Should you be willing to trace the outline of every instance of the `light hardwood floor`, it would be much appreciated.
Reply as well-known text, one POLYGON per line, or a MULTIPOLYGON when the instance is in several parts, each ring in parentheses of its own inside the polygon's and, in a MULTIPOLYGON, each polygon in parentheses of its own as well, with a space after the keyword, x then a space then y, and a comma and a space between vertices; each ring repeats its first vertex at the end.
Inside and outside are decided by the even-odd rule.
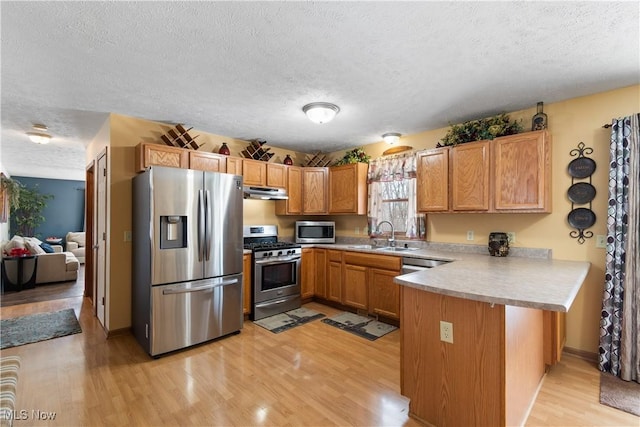
MULTIPOLYGON (((280 334, 273 334, 247 321, 242 333, 153 360, 148 357, 128 333, 106 339, 103 331, 94 317, 88 300, 69 298, 0 308, 0 318, 8 318, 30 313, 52 311, 71 307, 77 311, 83 333, 5 350, 1 354, 22 356, 16 409, 26 409, 30 419, 16 421, 14 426, 143 425, 237 425, 308 426, 349 425, 372 426, 393 425, 418 426, 419 422, 408 417, 408 400, 399 394, 399 335, 397 331, 371 342, 316 321, 280 334), (55 420, 35 420, 32 410, 56 413, 55 420)), ((598 404, 598 370, 590 363, 565 354, 562 362, 548 374, 527 425, 590 425, 639 426, 640 418, 598 404)), ((330 315, 338 312, 332 308, 313 303, 305 306, 330 315)))

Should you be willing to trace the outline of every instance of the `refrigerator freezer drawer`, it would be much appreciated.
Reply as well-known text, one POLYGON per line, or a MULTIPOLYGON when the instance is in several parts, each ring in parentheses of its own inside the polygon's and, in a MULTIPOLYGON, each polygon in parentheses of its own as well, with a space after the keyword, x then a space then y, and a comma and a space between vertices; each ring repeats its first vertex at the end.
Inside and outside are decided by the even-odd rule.
POLYGON ((150 336, 150 354, 154 356, 208 341, 240 330, 243 324, 242 297, 242 274, 225 277, 153 287, 152 292, 152 314, 150 336))

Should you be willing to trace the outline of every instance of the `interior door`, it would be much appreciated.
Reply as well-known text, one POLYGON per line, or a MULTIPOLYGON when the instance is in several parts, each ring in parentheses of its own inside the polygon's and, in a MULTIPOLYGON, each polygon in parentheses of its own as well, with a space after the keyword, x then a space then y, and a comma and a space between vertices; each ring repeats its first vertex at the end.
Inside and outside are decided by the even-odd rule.
POLYGON ((96 297, 95 301, 96 315, 103 327, 107 326, 105 317, 106 309, 106 252, 107 248, 106 241, 107 207, 107 154, 105 150, 100 156, 97 163, 97 195, 96 218, 96 232, 94 238, 94 247, 97 253, 96 268, 96 297))

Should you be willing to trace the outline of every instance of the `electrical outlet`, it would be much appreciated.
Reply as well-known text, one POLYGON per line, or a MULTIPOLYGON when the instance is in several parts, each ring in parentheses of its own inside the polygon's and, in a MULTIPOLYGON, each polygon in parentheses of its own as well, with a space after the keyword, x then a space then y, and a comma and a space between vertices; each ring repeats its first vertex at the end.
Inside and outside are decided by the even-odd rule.
POLYGON ((507 232, 508 239, 510 244, 516 242, 516 233, 514 232, 507 232))
POLYGON ((607 239, 606 235, 596 235, 596 247, 599 248, 606 248, 607 243, 607 239))
POLYGON ((124 241, 127 242, 131 242, 132 240, 132 232, 130 231, 125 231, 124 234, 124 241))
POLYGON ((467 240, 469 241, 473 241, 474 239, 474 232, 473 230, 469 230, 468 232, 467 230, 467 240))
POLYGON ((441 341, 451 343, 453 344, 453 327, 452 323, 443 321, 440 321, 440 337, 441 341))

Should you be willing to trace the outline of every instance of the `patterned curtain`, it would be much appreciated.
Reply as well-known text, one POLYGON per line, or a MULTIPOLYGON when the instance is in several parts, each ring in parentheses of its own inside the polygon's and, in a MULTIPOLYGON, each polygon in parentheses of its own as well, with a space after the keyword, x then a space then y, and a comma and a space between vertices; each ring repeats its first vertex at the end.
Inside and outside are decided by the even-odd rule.
POLYGON ((405 232, 405 236, 411 238, 424 237, 425 224, 424 215, 417 214, 416 205, 416 156, 412 155, 401 155, 385 158, 378 158, 370 163, 368 173, 369 191, 368 216, 370 234, 374 231, 380 221, 387 220, 393 223, 396 230, 405 232))
POLYGON ((631 116, 613 120, 610 145, 609 200, 608 206, 606 264, 605 285, 600 330, 599 367, 601 371, 611 373, 625 380, 640 382, 640 341, 638 337, 640 330, 640 316, 638 312, 640 296, 640 253, 639 249, 640 217, 640 113, 631 116))

